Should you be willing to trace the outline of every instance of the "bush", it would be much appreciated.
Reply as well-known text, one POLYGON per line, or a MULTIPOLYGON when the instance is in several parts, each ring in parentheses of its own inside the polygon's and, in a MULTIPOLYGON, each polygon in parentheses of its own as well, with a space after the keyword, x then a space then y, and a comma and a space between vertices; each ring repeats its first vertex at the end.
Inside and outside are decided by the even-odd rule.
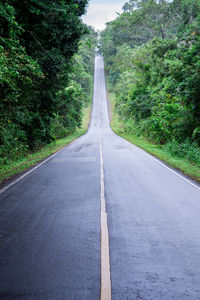
POLYGON ((173 140, 167 143, 164 147, 167 152, 168 152, 173 156, 179 157, 181 158, 185 158, 190 161, 200 166, 200 149, 197 143, 190 140, 191 139, 187 139, 184 142, 180 143, 179 143, 175 140, 173 140))
POLYGON ((0 126, 0 163, 6 164, 9 160, 13 160, 17 157, 19 158, 23 157, 26 152, 27 154, 28 146, 25 133, 22 129, 15 124, 8 122, 9 123, 5 126, 0 126))

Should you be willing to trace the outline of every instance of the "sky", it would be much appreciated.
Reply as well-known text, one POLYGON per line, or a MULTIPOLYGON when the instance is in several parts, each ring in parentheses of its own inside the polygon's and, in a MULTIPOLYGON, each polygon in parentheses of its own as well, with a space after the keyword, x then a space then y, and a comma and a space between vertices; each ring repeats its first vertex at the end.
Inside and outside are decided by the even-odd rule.
POLYGON ((122 12, 122 6, 126 3, 124 2, 129 2, 126 0, 89 0, 89 5, 87 9, 87 13, 83 18, 84 23, 93 27, 97 30, 103 30, 105 27, 105 23, 115 19, 117 16, 117 11, 118 13, 122 12))

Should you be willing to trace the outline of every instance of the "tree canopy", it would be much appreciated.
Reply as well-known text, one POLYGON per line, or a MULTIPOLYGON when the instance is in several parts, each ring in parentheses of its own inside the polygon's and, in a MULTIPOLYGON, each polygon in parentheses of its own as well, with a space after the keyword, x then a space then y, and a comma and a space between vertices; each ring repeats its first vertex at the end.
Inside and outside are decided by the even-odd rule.
MULTIPOLYGON (((85 82, 79 82, 74 73, 76 68, 83 68, 82 72, 91 72, 92 70, 87 70, 88 66, 80 66, 80 57, 83 53, 83 59, 88 59, 84 53, 79 52, 78 56, 74 59, 74 54, 78 51, 80 40, 85 36, 86 40, 95 38, 94 31, 82 23, 81 16, 85 11, 88 0, 32 0, 28 1, 24 0, 6 0, 0 2, 0 109, 1 113, 0 118, 0 156, 2 161, 6 161, 6 157, 14 155, 17 153, 35 149, 57 137, 54 125, 52 125, 58 117, 63 114, 65 116, 62 125, 66 128, 65 133, 72 131, 81 124, 81 108, 84 101, 82 93, 88 93, 90 88, 85 82)), ((87 80, 91 80, 91 73, 88 74, 87 80)), ((94 54, 94 46, 91 48, 94 54)), ((90 54, 91 50, 87 47, 90 54)))
POLYGON ((196 0, 175 0, 171 1, 163 0, 131 0, 124 5, 122 14, 118 16, 116 20, 108 23, 106 28, 102 33, 102 43, 101 50, 104 56, 106 68, 112 88, 116 94, 116 108, 124 124, 126 130, 146 137, 164 145, 174 140, 180 143, 187 141, 200 144, 200 98, 199 94, 200 80, 200 2, 196 0))

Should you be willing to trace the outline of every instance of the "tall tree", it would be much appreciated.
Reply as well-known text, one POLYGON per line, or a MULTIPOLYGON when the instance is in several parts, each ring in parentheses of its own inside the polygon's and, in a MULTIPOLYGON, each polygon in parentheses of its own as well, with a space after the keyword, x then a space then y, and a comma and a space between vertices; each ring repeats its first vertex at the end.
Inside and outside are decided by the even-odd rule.
MULTIPOLYGON (((13 115, 12 117, 24 133, 29 148, 33 148, 52 140, 51 129, 51 121, 56 111, 57 103, 59 101, 58 92, 64 90, 67 85, 69 72, 72 64, 71 59, 73 55, 78 50, 78 43, 82 35, 87 32, 87 28, 82 22, 80 17, 85 11, 87 0, 32 0, 28 1, 24 0, 6 0, 1 2, 0 10, 1 22, 2 26, 1 33, 1 40, 2 44, 9 57, 11 53, 9 49, 11 43, 15 43, 16 50, 21 49, 22 56, 21 59, 21 68, 28 66, 22 62, 23 54, 28 58, 30 63, 34 64, 41 74, 39 80, 33 79, 29 86, 25 88, 28 97, 20 97, 24 102, 27 98, 26 107, 30 113, 26 114, 26 118, 17 118, 13 115), (5 38, 7 44, 5 46, 5 38)), ((8 93, 11 95, 12 91, 8 93)), ((9 99, 10 103, 13 101, 9 99)))

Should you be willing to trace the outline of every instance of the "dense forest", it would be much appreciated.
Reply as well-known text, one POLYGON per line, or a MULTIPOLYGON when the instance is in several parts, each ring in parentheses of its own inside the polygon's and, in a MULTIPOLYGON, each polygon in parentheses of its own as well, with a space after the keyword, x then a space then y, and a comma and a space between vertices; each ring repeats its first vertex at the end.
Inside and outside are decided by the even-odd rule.
POLYGON ((113 21, 108 23, 106 28, 101 35, 101 50, 104 56, 106 70, 111 87, 116 96, 116 109, 124 125, 125 131, 142 136, 165 147, 177 155, 188 156, 190 160, 200 161, 200 95, 199 91, 200 87, 200 0, 175 0, 171 1, 161 0, 131 0, 123 6, 123 12, 113 21))
POLYGON ((82 106, 86 104, 91 95, 93 76, 93 68, 96 34, 92 29, 83 24, 81 17, 85 12, 88 0, 59 0, 55 1, 43 0, 8 0, 0 2, 0 118, 0 163, 6 163, 11 160, 22 157, 27 153, 38 149, 42 146, 66 135, 72 132, 81 124, 82 106))

